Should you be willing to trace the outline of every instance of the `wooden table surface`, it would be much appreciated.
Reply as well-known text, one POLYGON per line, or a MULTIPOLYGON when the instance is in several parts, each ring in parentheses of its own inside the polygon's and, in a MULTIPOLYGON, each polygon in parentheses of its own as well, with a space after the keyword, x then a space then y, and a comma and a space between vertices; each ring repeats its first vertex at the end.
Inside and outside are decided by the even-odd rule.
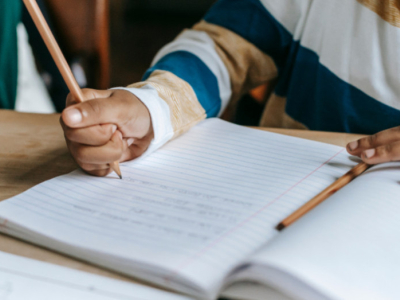
MULTIPOLYGON (((35 185, 59 175, 65 174, 77 168, 66 147, 62 131, 59 122, 59 115, 24 114, 11 111, 0 110, 0 201, 7 199, 24 191, 35 185)), ((0 234, 0 251, 11 253, 84 271, 109 277, 129 281, 133 280, 124 276, 37 246, 0 234)), ((342 146, 349 142, 362 136, 359 135, 307 131, 299 130, 269 129, 263 128, 261 129, 342 146)))

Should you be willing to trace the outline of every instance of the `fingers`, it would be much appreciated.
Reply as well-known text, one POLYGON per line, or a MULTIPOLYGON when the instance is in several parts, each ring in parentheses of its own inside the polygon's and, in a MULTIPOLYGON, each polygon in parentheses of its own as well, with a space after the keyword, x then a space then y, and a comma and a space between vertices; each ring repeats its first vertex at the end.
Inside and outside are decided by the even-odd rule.
POLYGON ((69 141, 71 153, 80 165, 87 164, 92 164, 99 165, 108 164, 115 161, 119 161, 123 154, 129 146, 133 141, 124 139, 119 131, 116 131, 111 138, 106 144, 99 146, 95 146, 80 144, 69 141))
POLYGON ((63 111, 62 116, 63 121, 68 127, 75 128, 80 128, 100 124, 112 123, 117 124, 123 123, 129 120, 134 115, 136 99, 132 94, 126 91, 101 91, 89 90, 84 94, 96 97, 84 102, 70 106, 63 111))
POLYGON ((82 144, 94 146, 98 146, 105 145, 111 138, 117 129, 117 125, 107 124, 102 125, 98 125, 84 128, 77 128, 77 129, 66 127, 68 126, 63 125, 64 133, 67 139, 72 142, 82 144))
POLYGON ((149 112, 146 106, 135 96, 131 93, 123 90, 101 91, 87 89, 83 91, 85 99, 90 99, 82 103, 78 103, 70 94, 66 103, 70 106, 63 111, 60 121, 63 128, 68 147, 72 155, 81 168, 91 175, 104 176, 111 172, 109 164, 115 161, 124 161, 136 158, 145 152, 154 136, 149 112), (131 144, 135 141, 135 145, 131 144))
POLYGON ((400 127, 395 127, 361 139, 357 141, 352 142, 347 145, 347 150, 350 154, 358 156, 362 158, 364 162, 370 164, 374 164, 392 161, 400 160, 400 127))
POLYGON ((120 160, 121 162, 126 161, 128 161, 136 158, 142 155, 148 148, 150 144, 152 137, 153 136, 148 136, 142 139, 134 139, 133 143, 132 144, 124 153, 120 160))
POLYGON ((109 165, 103 165, 85 164, 81 164, 80 167, 87 173, 91 175, 102 177, 107 175, 112 172, 112 171, 109 165))
MULTIPOLYGON (((82 93, 85 100, 97 99, 100 98, 107 98, 111 96, 112 92, 113 91, 107 90, 102 90, 86 89, 82 89, 82 93)), ((68 107, 72 105, 79 104, 80 102, 77 98, 76 100, 72 94, 70 94, 67 96, 66 103, 66 107, 68 107)))
POLYGON ((396 142, 394 143, 393 143, 366 150, 361 153, 361 157, 366 163, 371 164, 375 164, 393 161, 400 161, 400 142, 396 142))
POLYGON ((78 164, 84 171, 92 175, 99 176, 105 176, 111 172, 110 163, 117 161, 122 161, 131 159, 128 154, 130 153, 129 148, 133 143, 134 139, 123 139, 120 132, 116 131, 105 145, 98 147, 85 145, 72 142, 67 139, 68 148, 78 164), (127 157, 127 159, 123 158, 127 157))
POLYGON ((347 149, 350 154, 360 156, 363 151, 392 143, 400 140, 400 127, 397 127, 382 131, 376 134, 360 139, 357 141, 352 142, 347 145, 347 149))
POLYGON ((110 99, 105 99, 99 99, 89 100, 85 102, 71 106, 64 110, 62 114, 62 118, 64 122, 68 127, 75 128, 89 127, 89 126, 107 123, 118 123, 118 115, 115 111, 119 108, 110 101, 110 99))
POLYGON ((115 124, 124 136, 131 136, 137 138, 141 138, 149 134, 152 128, 150 114, 146 106, 135 96, 131 93, 124 90, 104 91, 86 90, 85 95, 100 97, 101 96, 109 96, 105 98, 97 98, 70 106, 63 111, 62 116, 62 120, 67 127, 74 128, 83 128, 103 124, 115 124))

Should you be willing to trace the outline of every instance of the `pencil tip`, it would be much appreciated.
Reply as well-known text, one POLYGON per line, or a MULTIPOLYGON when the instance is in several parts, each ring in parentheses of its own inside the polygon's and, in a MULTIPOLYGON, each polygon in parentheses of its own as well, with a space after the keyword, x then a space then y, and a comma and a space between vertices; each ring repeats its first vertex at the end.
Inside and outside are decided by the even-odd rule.
POLYGON ((122 179, 122 173, 120 169, 119 163, 118 162, 114 162, 110 164, 110 166, 111 170, 112 170, 117 174, 120 179, 122 179))
POLYGON ((286 226, 282 223, 279 223, 276 227, 276 228, 278 231, 282 231, 286 226))

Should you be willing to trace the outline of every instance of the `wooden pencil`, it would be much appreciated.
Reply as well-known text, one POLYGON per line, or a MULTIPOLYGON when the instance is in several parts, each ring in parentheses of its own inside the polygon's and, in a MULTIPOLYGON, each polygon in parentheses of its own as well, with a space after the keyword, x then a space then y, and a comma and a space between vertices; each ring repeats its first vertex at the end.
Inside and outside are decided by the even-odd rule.
POLYGON ((280 231, 289 226, 322 202, 330 196, 367 170, 371 166, 363 162, 354 167, 348 172, 333 183, 324 190, 301 207, 277 225, 276 228, 279 232, 280 231))
MULTIPOLYGON (((23 0, 23 1, 46 45, 61 74, 71 93, 79 102, 84 102, 84 98, 81 90, 68 64, 45 19, 38 5, 37 4, 36 0, 23 0)), ((118 162, 114 162, 110 164, 110 168, 122 179, 120 168, 118 162)))

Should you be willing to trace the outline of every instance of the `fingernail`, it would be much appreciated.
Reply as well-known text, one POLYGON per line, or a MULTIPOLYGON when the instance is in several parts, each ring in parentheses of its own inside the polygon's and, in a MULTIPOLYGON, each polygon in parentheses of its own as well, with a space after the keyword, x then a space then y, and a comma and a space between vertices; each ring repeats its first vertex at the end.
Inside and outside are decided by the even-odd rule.
POLYGON ((129 138, 127 141, 128 147, 132 145, 134 141, 134 139, 133 138, 129 138))
POLYGON ((80 111, 76 109, 70 109, 65 112, 65 115, 68 119, 70 123, 75 124, 80 123, 82 120, 82 115, 80 111))
POLYGON ((353 151, 358 148, 358 141, 355 141, 351 142, 348 144, 350 149, 351 150, 353 151))
POLYGON ((370 158, 374 156, 376 152, 376 150, 374 149, 369 149, 364 151, 364 155, 366 158, 370 158))
POLYGON ((118 127, 116 126, 118 125, 112 125, 112 133, 113 135, 116 131, 118 127))

